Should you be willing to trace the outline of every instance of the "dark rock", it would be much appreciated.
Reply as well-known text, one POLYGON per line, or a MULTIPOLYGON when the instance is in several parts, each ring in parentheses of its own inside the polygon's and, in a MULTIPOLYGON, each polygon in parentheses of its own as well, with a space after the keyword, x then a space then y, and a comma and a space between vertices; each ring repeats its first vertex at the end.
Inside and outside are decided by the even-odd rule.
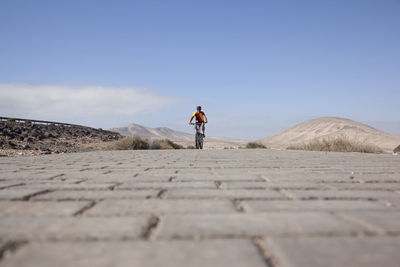
POLYGON ((35 130, 32 130, 29 134, 34 137, 38 137, 40 134, 37 130, 33 129, 35 130))
POLYGON ((50 132, 45 132, 44 135, 45 138, 55 138, 55 136, 50 132))
POLYGON ((400 145, 396 147, 393 151, 395 153, 400 153, 400 145))
POLYGON ((8 146, 11 148, 15 148, 17 146, 14 142, 10 141, 8 141, 8 146))

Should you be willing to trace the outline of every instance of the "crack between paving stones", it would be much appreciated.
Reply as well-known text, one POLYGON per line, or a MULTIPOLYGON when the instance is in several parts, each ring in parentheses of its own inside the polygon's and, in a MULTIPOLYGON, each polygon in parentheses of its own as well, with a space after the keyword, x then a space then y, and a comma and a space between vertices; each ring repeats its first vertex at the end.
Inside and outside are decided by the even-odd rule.
POLYGON ((30 199, 36 196, 45 194, 55 191, 53 190, 46 189, 46 190, 39 191, 25 196, 21 198, 11 199, 14 200, 18 200, 27 201, 32 200, 30 199))
MULTIPOLYGON (((376 234, 369 231, 351 231, 347 232, 325 232, 303 233, 296 232, 276 233, 268 235, 271 237, 288 237, 292 238, 313 237, 327 237, 325 238, 334 237, 362 237, 369 236, 367 237, 380 236, 387 236, 394 237, 400 236, 400 231, 394 231, 388 232, 383 235, 376 234)), ((182 235, 178 234, 174 234, 162 236, 157 237, 157 240, 205 240, 228 239, 246 239, 254 235, 242 233, 243 234, 209 234, 211 235, 203 234, 186 234, 182 235)))
POLYGON ((368 180, 370 181, 365 181, 363 182, 368 184, 371 183, 373 184, 378 183, 376 184, 383 183, 400 183, 400 181, 396 180, 368 180))
POLYGON ((99 202, 101 201, 91 201, 91 202, 73 214, 73 216, 80 216, 88 210, 92 208, 99 202))
MULTIPOLYGON (((353 232, 343 233, 339 232, 319 233, 292 233, 272 234, 268 236, 272 237, 294 238, 313 237, 365 237, 364 238, 381 236, 390 237, 400 237, 400 231, 389 231, 384 235, 379 235, 368 232, 353 232)), ((147 225, 140 235, 137 237, 122 236, 124 237, 90 237, 58 238, 53 237, 49 238, 40 239, 40 241, 55 243, 68 241, 75 242, 99 242, 104 241, 108 242, 113 241, 135 241, 144 240, 144 234, 149 230, 149 225, 147 225)), ((219 240, 223 239, 228 240, 240 240, 252 238, 254 235, 241 234, 241 235, 226 234, 222 235, 201 235, 181 236, 177 235, 163 236, 157 236, 157 240, 163 240, 167 241, 176 240, 196 241, 201 240, 219 240)), ((153 233, 152 234, 150 240, 155 240, 157 232, 161 227, 163 221, 161 217, 159 217, 160 221, 158 222, 157 226, 152 228, 153 233)), ((112 217, 106 215, 104 218, 112 217)), ((97 216, 88 216, 92 218, 97 216)))
POLYGON ((331 201, 369 201, 378 202, 379 200, 379 199, 368 197, 317 197, 311 196, 313 197, 302 197, 298 198, 299 200, 304 201, 320 200, 331 201))
POLYGON ((156 230, 158 227, 161 221, 161 217, 156 215, 153 215, 150 219, 146 228, 141 235, 141 239, 142 238, 146 240, 151 240, 154 238, 156 230))
POLYGON ((256 246, 264 260, 266 266, 271 267, 278 267, 279 265, 277 259, 272 255, 271 251, 267 245, 263 238, 259 237, 253 237, 252 240, 253 244, 256 246))
POLYGON ((221 181, 216 181, 214 182, 218 190, 219 189, 223 189, 223 186, 221 181))
POLYGON ((168 189, 162 189, 158 192, 157 197, 159 199, 164 199, 168 191, 168 189))
POLYGON ((60 174, 53 176, 49 177, 48 180, 54 180, 56 178, 61 177, 66 175, 63 173, 61 174, 60 174))
POLYGON ((108 190, 114 191, 114 189, 118 186, 123 184, 121 183, 117 183, 107 188, 110 189, 108 190))
POLYGON ((5 189, 19 186, 26 185, 25 183, 17 183, 19 184, 15 184, 6 186, 0 187, 0 191, 1 190, 5 189))
POLYGON ((0 261, 6 257, 8 255, 6 254, 11 254, 17 252, 15 251, 29 242, 25 241, 9 241, 4 244, 4 245, 0 247, 0 261))
POLYGON ((83 179, 74 183, 75 184, 80 184, 86 181, 88 181, 88 179, 83 179))

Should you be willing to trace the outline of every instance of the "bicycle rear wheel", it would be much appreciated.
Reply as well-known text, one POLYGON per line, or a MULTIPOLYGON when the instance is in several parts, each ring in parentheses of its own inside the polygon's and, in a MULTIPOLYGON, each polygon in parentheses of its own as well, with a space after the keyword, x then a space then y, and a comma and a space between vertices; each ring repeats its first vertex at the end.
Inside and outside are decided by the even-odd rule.
POLYGON ((196 149, 203 149, 203 138, 202 134, 198 132, 199 133, 196 133, 195 141, 195 145, 196 149))
POLYGON ((195 138, 195 148, 198 149, 199 149, 199 137, 198 133, 196 133, 195 138))
POLYGON ((199 149, 203 149, 203 138, 202 134, 199 134, 199 149))

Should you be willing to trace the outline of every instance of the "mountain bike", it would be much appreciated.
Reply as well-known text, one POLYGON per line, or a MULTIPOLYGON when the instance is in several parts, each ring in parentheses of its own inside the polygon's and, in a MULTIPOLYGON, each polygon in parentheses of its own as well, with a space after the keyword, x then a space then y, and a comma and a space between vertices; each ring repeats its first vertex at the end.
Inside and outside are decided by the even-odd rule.
POLYGON ((196 149, 203 149, 203 143, 204 139, 203 134, 202 135, 200 128, 201 130, 201 123, 192 123, 192 125, 195 125, 195 129, 196 133, 195 138, 195 145, 196 149))

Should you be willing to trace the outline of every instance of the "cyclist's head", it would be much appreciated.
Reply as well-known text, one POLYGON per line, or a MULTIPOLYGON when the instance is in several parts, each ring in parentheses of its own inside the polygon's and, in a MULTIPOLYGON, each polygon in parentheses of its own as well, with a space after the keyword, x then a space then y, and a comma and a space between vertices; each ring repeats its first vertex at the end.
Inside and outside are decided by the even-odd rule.
POLYGON ((197 111, 201 111, 202 107, 201 109, 201 106, 197 106, 197 111))

